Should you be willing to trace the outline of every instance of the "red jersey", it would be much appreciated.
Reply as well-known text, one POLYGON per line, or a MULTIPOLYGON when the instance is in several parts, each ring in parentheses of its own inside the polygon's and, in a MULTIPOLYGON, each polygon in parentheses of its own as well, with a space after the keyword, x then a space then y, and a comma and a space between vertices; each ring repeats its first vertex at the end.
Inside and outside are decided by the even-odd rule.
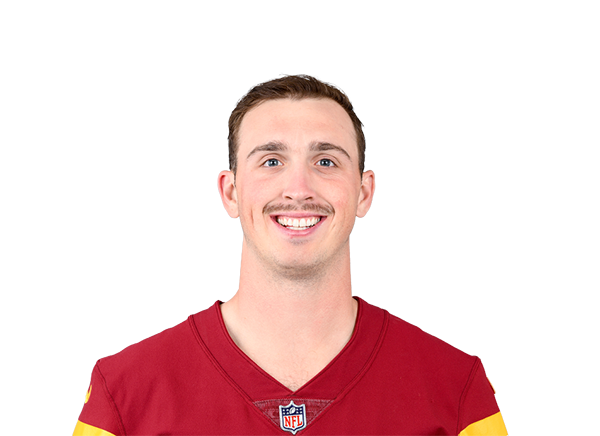
MULTIPOLYGON (((189 317, 187 321, 97 362, 92 374, 91 384, 74 435, 189 435, 296 434, 300 436, 321 434, 470 435, 507 435, 506 430, 489 382, 479 359, 464 353, 379 308, 358 299, 359 307, 354 333, 344 349, 317 375, 298 390, 291 391, 261 369, 238 348, 228 334, 222 318, 218 302, 209 309, 189 317)), ((294 332, 290 332, 290 341, 294 340, 294 332)))

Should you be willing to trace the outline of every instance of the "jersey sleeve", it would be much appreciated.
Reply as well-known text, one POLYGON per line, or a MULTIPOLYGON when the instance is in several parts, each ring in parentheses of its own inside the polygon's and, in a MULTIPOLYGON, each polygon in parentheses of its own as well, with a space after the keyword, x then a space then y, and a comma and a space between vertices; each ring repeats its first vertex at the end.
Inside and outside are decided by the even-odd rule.
POLYGON ((461 397, 459 413, 459 421, 458 428, 459 436, 505 436, 508 434, 501 414, 495 399, 495 392, 487 378, 481 361, 477 359, 465 388, 461 397))
POLYGON ((91 381, 85 397, 85 403, 76 425, 73 436, 116 436, 125 434, 119 413, 106 386, 105 380, 97 364, 92 373, 91 381))

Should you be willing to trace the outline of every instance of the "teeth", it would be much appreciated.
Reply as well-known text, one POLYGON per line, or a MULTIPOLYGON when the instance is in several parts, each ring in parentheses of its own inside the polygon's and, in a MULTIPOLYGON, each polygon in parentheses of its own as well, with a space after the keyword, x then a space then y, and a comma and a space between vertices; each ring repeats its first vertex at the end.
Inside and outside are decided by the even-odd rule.
POLYGON ((294 218, 278 217, 277 220, 279 224, 290 229, 295 230, 303 230, 311 227, 317 224, 321 219, 320 217, 302 218, 300 219, 294 218))

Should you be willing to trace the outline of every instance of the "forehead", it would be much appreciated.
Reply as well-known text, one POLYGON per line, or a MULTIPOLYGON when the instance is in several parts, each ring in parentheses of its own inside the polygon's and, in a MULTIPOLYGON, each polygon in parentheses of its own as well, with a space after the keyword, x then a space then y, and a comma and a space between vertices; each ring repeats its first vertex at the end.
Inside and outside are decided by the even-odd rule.
POLYGON ((239 131, 239 143, 240 151, 272 141, 281 141, 291 146, 298 145, 307 145, 316 141, 329 142, 348 149, 352 156, 357 156, 356 137, 352 121, 344 109, 337 103, 330 99, 316 99, 310 98, 298 100, 282 99, 265 101, 249 111, 242 120, 239 131))

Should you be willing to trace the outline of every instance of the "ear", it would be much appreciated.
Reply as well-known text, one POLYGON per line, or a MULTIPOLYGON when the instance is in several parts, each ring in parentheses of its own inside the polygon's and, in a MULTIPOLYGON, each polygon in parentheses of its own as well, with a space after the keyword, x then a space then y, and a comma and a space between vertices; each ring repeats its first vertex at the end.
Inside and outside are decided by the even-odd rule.
POLYGON ((235 177, 232 171, 222 171, 218 177, 218 189, 225 209, 231 218, 237 218, 239 215, 237 196, 237 191, 235 185, 235 177))
POLYGON ((371 206, 373 198, 375 187, 375 177, 373 171, 370 170, 363 173, 356 215, 360 218, 364 217, 367 213, 371 206))

